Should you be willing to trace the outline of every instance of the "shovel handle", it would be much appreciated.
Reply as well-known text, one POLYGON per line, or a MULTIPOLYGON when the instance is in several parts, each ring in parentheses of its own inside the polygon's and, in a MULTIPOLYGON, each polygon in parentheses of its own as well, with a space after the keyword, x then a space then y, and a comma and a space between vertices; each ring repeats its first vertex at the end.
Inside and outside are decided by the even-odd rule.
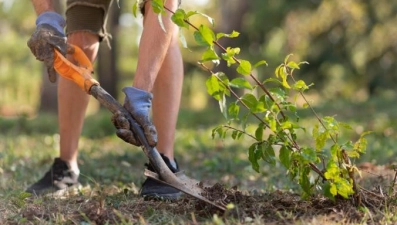
POLYGON ((99 85, 99 82, 92 78, 90 74, 93 74, 93 67, 90 61, 83 51, 79 47, 69 44, 67 52, 72 58, 76 64, 74 64, 64 57, 59 51, 55 49, 54 56, 54 68, 58 73, 60 75, 65 78, 70 80, 77 84, 82 90, 89 94, 91 87, 95 85, 99 85))

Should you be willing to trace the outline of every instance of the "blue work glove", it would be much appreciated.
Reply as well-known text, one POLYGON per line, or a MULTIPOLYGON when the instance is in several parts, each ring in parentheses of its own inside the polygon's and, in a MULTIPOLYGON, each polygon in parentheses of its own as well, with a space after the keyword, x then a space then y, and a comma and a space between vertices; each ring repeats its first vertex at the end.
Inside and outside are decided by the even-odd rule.
MULTIPOLYGON (((126 96, 125 99, 124 106, 131 115, 142 128, 149 145, 153 147, 157 145, 157 134, 156 130, 149 117, 151 107, 151 103, 153 96, 151 93, 132 87, 126 87, 122 89, 126 96)), ((113 114, 112 121, 117 129, 116 133, 118 137, 122 139, 126 142, 137 146, 141 146, 141 144, 135 136, 130 128, 130 125, 127 119, 120 113, 113 114)))
POLYGON ((55 12, 45 12, 37 17, 36 24, 36 30, 28 41, 28 46, 37 59, 44 62, 47 68, 49 78, 51 82, 56 82, 57 77, 55 69, 53 68, 54 58, 54 48, 56 48, 64 55, 66 55, 67 49, 66 37, 64 32, 64 28, 66 23, 63 17, 59 14, 55 12))

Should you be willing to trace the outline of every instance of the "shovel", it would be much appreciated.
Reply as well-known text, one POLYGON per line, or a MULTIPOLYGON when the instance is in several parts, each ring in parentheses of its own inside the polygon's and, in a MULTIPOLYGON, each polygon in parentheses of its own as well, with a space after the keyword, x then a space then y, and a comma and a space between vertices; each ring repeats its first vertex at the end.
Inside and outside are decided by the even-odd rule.
POLYGON ((205 188, 202 183, 187 176, 182 172, 179 172, 175 174, 170 170, 161 157, 155 147, 151 147, 148 143, 142 129, 125 108, 108 93, 104 89, 100 87, 99 82, 92 78, 91 75, 93 72, 93 67, 90 61, 82 50, 78 47, 70 44, 67 51, 73 58, 77 62, 74 64, 69 61, 59 52, 55 49, 54 60, 54 68, 59 75, 74 82, 83 90, 94 97, 113 114, 121 112, 130 123, 131 130, 139 140, 143 151, 155 169, 156 173, 146 169, 144 175, 167 185, 171 186, 185 193, 210 204, 224 211, 226 210, 225 206, 214 202, 205 197, 205 188))

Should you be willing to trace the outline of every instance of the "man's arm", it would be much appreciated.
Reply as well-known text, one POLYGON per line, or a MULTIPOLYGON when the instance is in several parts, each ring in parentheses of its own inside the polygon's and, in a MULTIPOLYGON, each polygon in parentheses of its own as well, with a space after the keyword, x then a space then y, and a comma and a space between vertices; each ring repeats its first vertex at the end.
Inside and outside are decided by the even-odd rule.
POLYGON ((33 4, 35 10, 38 16, 44 12, 49 11, 54 11, 53 5, 51 0, 31 0, 31 1, 33 4))

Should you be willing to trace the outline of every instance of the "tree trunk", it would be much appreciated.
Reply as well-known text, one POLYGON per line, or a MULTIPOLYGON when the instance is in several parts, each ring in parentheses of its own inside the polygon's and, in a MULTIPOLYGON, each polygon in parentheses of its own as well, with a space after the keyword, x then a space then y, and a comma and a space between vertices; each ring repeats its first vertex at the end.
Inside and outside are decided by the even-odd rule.
MULTIPOLYGON (((38 111, 41 112, 57 113, 58 110, 57 105, 58 101, 57 100, 57 84, 54 84, 50 82, 48 77, 47 70, 45 66, 43 66, 42 79, 42 83, 40 97, 40 102, 38 111)), ((53 0, 53 4, 56 11, 57 12, 61 14, 63 11, 64 5, 60 3, 62 2, 57 0, 53 0)))
MULTIPOLYGON (((113 2, 109 10, 107 25, 107 29, 110 34, 112 34, 112 38, 109 41, 111 47, 110 49, 105 40, 100 47, 98 57, 98 80, 102 88, 103 88, 111 95, 117 100, 117 85, 119 76, 117 66, 117 56, 118 26, 118 22, 120 14, 120 9, 117 4, 113 2)), ((118 3, 121 4, 122 0, 118 3)))

